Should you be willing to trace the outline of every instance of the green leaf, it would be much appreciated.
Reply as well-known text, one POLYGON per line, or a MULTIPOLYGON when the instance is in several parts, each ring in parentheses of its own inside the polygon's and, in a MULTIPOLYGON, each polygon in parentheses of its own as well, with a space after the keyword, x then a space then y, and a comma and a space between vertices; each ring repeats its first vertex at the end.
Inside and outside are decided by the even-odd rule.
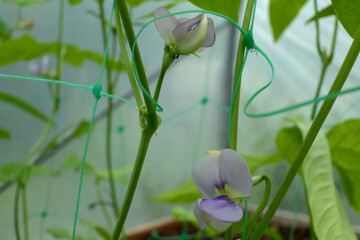
MULTIPOLYGON (((114 180, 119 182, 128 183, 129 181, 129 175, 132 171, 133 170, 133 166, 132 165, 130 166, 125 166, 127 167, 113 169, 113 174, 114 180)), ((109 174, 107 169, 99 169, 101 170, 96 170, 95 175, 97 176, 98 180, 109 180, 109 174)))
MULTIPOLYGON (((356 240, 356 237, 349 221, 342 209, 343 207, 341 202, 337 201, 337 191, 333 180, 331 158, 329 146, 325 135, 321 132, 319 132, 303 163, 303 173, 306 190, 314 228, 316 235, 319 239, 333 240, 338 239, 356 240)), ((289 119, 289 120, 295 123, 305 137, 311 124, 311 122, 301 118, 297 117, 289 119)))
POLYGON ((0 127, 0 138, 6 139, 10 139, 11 137, 10 132, 5 129, 0 127))
POLYGON ((18 97, 8 94, 9 93, 0 92, 0 100, 6 102, 15 106, 21 110, 41 120, 46 122, 48 119, 48 117, 43 113, 25 101, 18 98, 18 97))
POLYGON ((11 38, 12 32, 11 28, 9 28, 5 21, 2 21, 4 20, 0 18, 0 40, 2 41, 6 41, 11 38))
POLYGON ((338 19, 345 29, 349 34, 353 39, 355 35, 358 27, 360 23, 360 0, 332 0, 332 4, 338 19))
MULTIPOLYGON (((169 10, 174 7, 180 4, 181 3, 185 2, 185 0, 176 0, 172 1, 163 7, 166 8, 168 10, 169 10)), ((151 12, 141 16, 135 19, 138 20, 142 20, 150 18, 153 18, 155 10, 151 11, 151 12)))
POLYGON ((353 120, 349 120, 339 124, 334 127, 328 132, 327 137, 329 144, 331 153, 332 161, 339 173, 341 177, 343 186, 345 193, 350 205, 353 207, 356 212, 360 214, 360 143, 360 119, 355 119, 353 120))
MULTIPOLYGON (((76 171, 80 171, 82 167, 83 161, 82 159, 78 157, 75 153, 73 153, 69 155, 61 167, 61 171, 62 170, 72 169, 76 171)), ((84 175, 89 177, 94 175, 95 173, 95 169, 94 165, 90 162, 85 160, 84 175)))
POLYGON ((270 23, 272 28, 274 39, 276 42, 278 39, 284 31, 296 17, 300 10, 304 5, 307 1, 308 0, 271 0, 270 3, 270 23))
POLYGON ((246 155, 242 155, 248 166, 251 173, 254 174, 257 169, 262 166, 269 164, 278 162, 282 160, 282 157, 280 153, 274 153, 268 156, 258 156, 246 155))
POLYGON ((90 123, 91 122, 87 121, 84 120, 80 122, 77 126, 73 132, 70 136, 70 138, 77 138, 87 133, 88 133, 90 125, 90 123))
POLYGON ((104 239, 107 240, 111 240, 111 235, 108 231, 108 230, 101 226, 97 225, 96 226, 95 224, 94 229, 99 235, 100 236, 104 239))
POLYGON ((241 0, 225 0, 227 1, 221 0, 210 0, 212 1, 206 0, 187 0, 196 6, 205 10, 207 10, 219 13, 224 15, 230 18, 236 22, 238 22, 239 8, 240 8, 241 0))
POLYGON ((129 5, 133 7, 134 7, 149 1, 150 0, 126 0, 126 1, 128 4, 129 5))
POLYGON ((30 166, 30 172, 31 176, 47 176, 52 175, 50 176, 55 176, 59 175, 59 172, 55 170, 45 166, 33 165, 34 166, 30 166))
MULTIPOLYGON (((18 61, 35 59, 46 54, 51 54, 56 55, 57 53, 58 44, 56 42, 48 43, 44 43, 38 42, 29 35, 25 34, 21 38, 9 40, 0 45, 0 66, 3 66, 14 63, 18 61)), ((87 50, 82 50, 77 47, 73 45, 68 44, 64 44, 63 47, 65 52, 64 56, 64 60, 70 64, 76 67, 80 66, 87 60, 93 61, 95 63, 101 66, 103 63, 104 58, 103 55, 98 53, 87 50)), ((110 67, 119 71, 125 70, 124 64, 110 59, 109 62, 110 67)))
POLYGON ((69 0, 69 3, 72 5, 77 5, 83 2, 83 0, 69 0))
POLYGON ((24 165, 20 163, 10 163, 6 164, 3 164, 0 171, 0 181, 7 182, 13 181, 19 178, 24 167, 24 165))
POLYGON ((152 200, 155 201, 171 203, 191 203, 202 197, 201 193, 198 190, 192 180, 193 179, 189 179, 183 184, 171 190, 154 197, 152 200))
POLYGON ((328 5, 330 6, 326 7, 320 11, 312 17, 306 22, 307 24, 313 21, 318 19, 323 18, 330 16, 335 15, 335 13, 334 9, 332 5, 328 5))
POLYGON ((53 237, 57 239, 71 239, 71 236, 69 232, 65 229, 60 228, 56 227, 51 227, 53 228, 48 228, 46 231, 53 237))
POLYGON ((6 0, 4 1, 9 2, 23 6, 27 6, 35 4, 39 4, 51 1, 53 0, 6 0))
MULTIPOLYGON (((298 127, 294 126, 295 127, 284 128, 279 131, 276 137, 276 145, 278 149, 279 153, 282 157, 284 159, 290 164, 293 162, 299 150, 303 140, 301 131, 298 127)), ((301 166, 299 172, 302 177, 302 168, 301 166)))

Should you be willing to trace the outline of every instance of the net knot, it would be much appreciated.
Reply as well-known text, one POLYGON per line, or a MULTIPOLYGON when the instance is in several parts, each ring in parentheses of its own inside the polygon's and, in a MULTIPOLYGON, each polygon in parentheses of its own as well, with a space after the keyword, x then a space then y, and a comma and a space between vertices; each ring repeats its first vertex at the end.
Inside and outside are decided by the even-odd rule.
POLYGON ((47 217, 48 214, 47 211, 42 211, 41 214, 42 219, 43 218, 47 217))
POLYGON ((204 105, 208 102, 208 98, 206 97, 205 97, 201 99, 201 104, 204 105))
POLYGON ((95 98, 98 99, 101 97, 102 87, 100 83, 96 83, 92 88, 92 91, 95 98))
POLYGON ((253 37, 252 31, 249 31, 245 33, 245 45, 247 48, 247 49, 251 50, 250 49, 254 48, 254 44, 255 44, 253 37))

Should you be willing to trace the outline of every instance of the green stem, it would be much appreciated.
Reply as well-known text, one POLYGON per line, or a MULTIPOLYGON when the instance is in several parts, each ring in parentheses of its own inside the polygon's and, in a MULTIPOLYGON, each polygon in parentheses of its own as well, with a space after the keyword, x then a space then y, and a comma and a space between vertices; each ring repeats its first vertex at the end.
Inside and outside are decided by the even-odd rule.
MULTIPOLYGON (((238 124, 239 108, 239 104, 241 88, 241 82, 237 91, 235 99, 232 107, 233 109, 231 120, 231 127, 230 131, 231 133, 230 140, 229 144, 230 148, 236 151, 237 147, 237 140, 238 124)), ((233 94, 235 94, 236 85, 240 75, 244 60, 245 48, 245 38, 243 34, 241 34, 238 46, 237 58, 236 63, 234 79, 233 88, 233 94)), ((254 0, 248 0, 246 8, 242 28, 244 31, 248 31, 250 26, 253 6, 254 6, 254 0)), ((241 77, 240 79, 239 81, 241 81, 241 77)))
POLYGON ((253 177, 253 186, 255 186, 263 181, 265 181, 265 190, 263 198, 261 202, 256 210, 250 219, 247 228, 248 228, 249 236, 250 237, 255 223, 257 222, 264 209, 265 208, 268 201, 269 201, 271 190, 271 182, 270 178, 266 175, 263 175, 259 176, 253 177))
POLYGON ((29 239, 29 235, 28 218, 27 203, 26 186, 25 184, 22 184, 22 188, 21 186, 22 192, 22 196, 23 212, 24 230, 24 239, 27 240, 29 239))
MULTIPOLYGON (((150 90, 145 71, 142 61, 139 49, 137 44, 135 44, 135 34, 133 29, 131 20, 125 0, 116 0, 117 5, 117 9, 124 25, 125 31, 128 41, 130 48, 134 46, 134 60, 137 72, 138 72, 139 79, 145 90, 150 94, 150 90)), ((155 106, 147 96, 143 93, 145 103, 147 110, 147 126, 155 132, 158 126, 158 121, 155 106)))
POLYGON ((233 240, 233 230, 231 225, 230 228, 226 230, 225 235, 225 240, 233 240))
MULTIPOLYGON (((301 146, 299 151, 288 172, 264 217, 260 223, 253 236, 251 239, 260 239, 263 232, 270 222, 275 213, 289 188, 301 165, 306 156, 318 133, 321 127, 332 107, 337 97, 325 101, 322 106, 318 114, 312 124, 301 146)), ((344 61, 340 69, 328 94, 329 95, 340 91, 347 78, 358 55, 360 50, 360 25, 358 28, 352 44, 344 61)))
MULTIPOLYGON (((109 178, 110 196, 111 196, 114 215, 116 217, 118 217, 119 209, 118 203, 116 195, 116 190, 114 178, 113 174, 112 161, 111 152, 112 140, 111 136, 112 122, 113 98, 108 98, 108 110, 106 120, 106 127, 105 146, 106 150, 105 151, 106 158, 107 170, 109 174, 109 178)), ((103 39, 104 51, 106 48, 107 40, 106 27, 106 23, 104 13, 103 1, 99 1, 99 8, 100 12, 101 26, 103 39)), ((113 88, 111 78, 111 70, 108 59, 106 59, 107 81, 107 90, 109 94, 113 94, 113 88)))
POLYGON ((125 42, 125 37, 123 33, 123 29, 119 13, 118 8, 117 6, 115 14, 116 24, 117 30, 116 30, 121 51, 125 66, 129 79, 131 86, 133 91, 134 97, 139 108, 143 105, 143 101, 136 81, 131 63, 128 54, 125 42))
POLYGON ((154 99, 157 103, 158 101, 164 77, 167 70, 175 59, 175 55, 172 52, 170 47, 169 46, 165 46, 164 51, 162 63, 162 66, 158 80, 154 95, 154 99))
POLYGON ((16 238, 17 240, 21 240, 19 224, 19 206, 20 194, 20 190, 19 183, 18 183, 16 188, 14 206, 14 220, 15 232, 16 238))
POLYGON ((136 188, 140 175, 141 171, 145 158, 148 147, 153 133, 146 130, 142 132, 140 144, 137 155, 136 160, 127 191, 122 206, 120 214, 112 235, 112 240, 118 240, 121 233, 131 205, 136 188))
MULTIPOLYGON (((110 228, 112 225, 112 221, 110 217, 110 215, 105 205, 103 204, 101 204, 101 208, 107 224, 110 228)), ((104 200, 102 192, 100 188, 100 186, 99 181, 95 181, 95 185, 97 197, 99 201, 100 202, 104 202, 104 200)))
MULTIPOLYGON (((314 98, 314 99, 318 97, 320 93, 320 92, 323 82, 326 70, 327 70, 328 66, 328 64, 323 64, 322 67, 321 73, 317 88, 314 98)), ((314 119, 316 115, 316 112, 318 103, 316 101, 313 106, 311 115, 311 119, 314 119)))

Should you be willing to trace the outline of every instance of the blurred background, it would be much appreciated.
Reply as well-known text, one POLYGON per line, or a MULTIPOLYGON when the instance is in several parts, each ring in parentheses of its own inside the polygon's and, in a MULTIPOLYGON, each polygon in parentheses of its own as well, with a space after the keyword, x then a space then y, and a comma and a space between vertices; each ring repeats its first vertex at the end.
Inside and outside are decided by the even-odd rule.
MULTIPOLYGON (((239 34, 232 25, 217 17, 209 16, 215 20, 216 32, 216 41, 214 46, 199 53, 200 58, 193 56, 180 56, 166 74, 159 102, 164 109, 160 114, 162 123, 151 143, 140 180, 125 228, 129 229, 168 216, 175 205, 151 201, 152 198, 189 180, 192 165, 208 151, 227 147, 228 110, 230 105, 233 74, 239 34)), ((269 1, 258 1, 254 29, 254 38, 257 45, 267 53, 275 67, 275 76, 273 84, 255 100, 249 109, 250 113, 261 113, 282 108, 314 97, 320 71, 320 60, 316 52, 314 23, 304 24, 313 14, 312 4, 308 3, 301 11, 297 18, 275 44, 269 23, 268 8, 269 1)), ((30 239, 40 239, 41 213, 47 208, 48 216, 45 222, 45 228, 58 227, 72 231, 80 175, 79 171, 63 170, 59 176, 43 176, 31 178, 27 187, 30 239)), ((45 127, 45 123, 0 100, 0 125, 11 133, 11 139, 0 139, 0 165, 22 161, 45 127)), ((283 118, 301 114, 310 118, 310 106, 266 118, 248 118, 241 112, 239 122, 238 152, 248 155, 267 155, 276 152, 275 139, 277 131, 285 126, 291 126, 283 118)), ((0 1, 0 19, 10 26, 20 18, 23 22, 33 18, 34 24, 31 29, 14 31, 12 38, 19 38, 27 33, 39 42, 55 42, 57 38, 59 0, 22 7, 7 1, 0 1)), ((93 13, 99 12, 98 2, 90 0, 77 5, 65 4, 65 11, 63 41, 77 46, 82 49, 103 54, 103 45, 100 20, 93 13)), ((113 113, 112 152, 114 168, 130 166, 134 163, 140 138, 140 131, 137 107, 126 103, 118 103, 113 113)), ((80 122, 90 120, 95 99, 89 90, 62 86, 60 98, 61 104, 48 140, 52 139, 68 127, 73 127, 80 122)), ((23 80, 0 78, 2 91, 19 97, 49 115, 52 107, 47 84, 23 80)), ((241 110, 252 94, 270 80, 271 70, 264 58, 257 52, 250 52, 242 78, 241 99, 241 110)), ((156 29, 152 23, 141 35, 138 42, 148 77, 154 83, 160 70, 164 43, 156 29)), ((107 100, 101 97, 97 111, 97 120, 91 135, 86 161, 91 163, 98 169, 105 169, 105 141, 106 123, 104 115, 107 100)), ((105 223, 99 207, 89 208, 96 200, 96 188, 86 176, 82 186, 77 233, 87 234, 90 222, 96 224, 105 223)), ((324 131, 340 121, 360 116, 360 93, 354 93, 339 98, 324 125, 324 131)), ((0 191, 0 239, 15 239, 14 234, 13 214, 15 187, 10 186, 0 191)), ((80 68, 64 62, 62 79, 67 82, 94 85, 100 76, 101 66, 86 60, 80 68)), ((85 134, 73 139, 52 155, 43 159, 43 165, 58 170, 70 156, 83 157, 86 140, 85 134)), ((333 61, 326 74, 321 96, 327 92, 338 71, 352 40, 339 23, 339 31, 333 61)), ((131 8, 136 31, 151 18, 142 18, 167 2, 162 1, 150 1, 131 8)), ((288 163, 282 162, 261 167, 255 174, 265 173, 271 177, 273 186, 272 194, 275 194, 288 168, 288 163)), ((280 208, 292 211, 298 195, 300 202, 299 213, 306 213, 306 204, 302 186, 300 195, 296 194, 300 178, 296 178, 280 208)), ((36 76, 29 71, 29 61, 21 61, 13 64, 1 64, 0 73, 21 76, 36 76)), ((321 37, 325 47, 330 45, 333 28, 333 18, 321 20, 321 37)), ((131 89, 126 72, 121 72, 113 95, 128 96, 131 89)), ((347 213, 353 224, 360 224, 359 216, 348 206, 336 171, 334 171, 347 213)), ((359 58, 353 68, 344 89, 356 86, 360 77, 359 58)), ((169 11, 173 12, 198 8, 187 2, 181 2, 169 11)), ((260 203, 263 187, 257 187, 248 203, 260 203)), ((117 183, 117 199, 122 199, 126 189, 126 183, 117 183)), ((112 1, 105 0, 105 18, 110 19, 112 1)), ((56 55, 49 55, 48 71, 56 68, 56 55)), ((105 198, 109 198, 109 188, 107 182, 101 182, 105 198)), ((119 44, 111 39, 109 51, 119 44)), ((327 1, 320 1, 319 9, 327 5, 327 1)), ((191 210, 193 204, 180 205, 191 210)), ((103 89, 107 89, 104 72, 103 89)), ((40 63, 42 58, 36 58, 35 62, 40 63)), ((45 239, 51 239, 50 235, 45 235, 45 239)), ((154 92, 155 85, 150 84, 154 92)))

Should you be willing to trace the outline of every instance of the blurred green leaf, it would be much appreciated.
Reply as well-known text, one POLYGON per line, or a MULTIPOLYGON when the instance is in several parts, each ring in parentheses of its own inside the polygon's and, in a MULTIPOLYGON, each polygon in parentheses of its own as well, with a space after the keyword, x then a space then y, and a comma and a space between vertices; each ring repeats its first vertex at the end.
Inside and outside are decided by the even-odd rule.
MULTIPOLYGON (((321 132, 319 132, 303 163, 303 173, 305 185, 315 233, 319 240, 320 239, 332 240, 339 239, 356 240, 356 237, 351 225, 343 209, 342 202, 337 200, 337 191, 333 180, 331 158, 329 146, 325 135, 321 132)), ((296 117, 287 119, 294 123, 301 131, 303 136, 305 136, 310 128, 311 122, 301 117, 296 117)))
POLYGON ((6 139, 10 139, 11 137, 11 136, 10 132, 5 129, 0 127, 0 138, 6 139))
POLYGON ((69 3, 72 5, 77 5, 83 2, 83 0, 69 0, 69 3))
POLYGON ((35 4, 39 4, 51 1, 53 0, 6 0, 4 1, 9 2, 23 6, 26 6, 35 4))
POLYGON ((353 39, 355 35, 357 30, 357 29, 360 24, 360 0, 350 0, 346 1, 342 0, 332 0, 332 4, 338 19, 348 33, 353 39))
MULTIPOLYGON (((0 66, 3 66, 14 63, 18 61, 29 60, 37 58, 46 54, 52 54, 56 55, 57 53, 58 44, 55 42, 49 43, 45 43, 37 42, 32 36, 25 34, 20 38, 8 40, 0 45, 0 66)), ((103 63, 104 57, 100 54, 92 51, 86 50, 82 50, 77 47, 73 45, 68 44, 64 44, 63 47, 65 51, 64 60, 70 64, 76 67, 80 66, 87 60, 93 61, 95 63, 101 66, 103 63)), ((119 71, 124 71, 125 69, 123 62, 117 62, 111 59, 110 58, 109 63, 110 67, 119 71)))
POLYGON ((6 164, 3 164, 1 167, 0 173, 2 181, 6 182, 11 181, 13 181, 19 178, 23 169, 24 165, 20 163, 10 163, 6 164))
POLYGON ((30 172, 31 176, 47 176, 52 175, 50 176, 55 176, 59 175, 59 172, 55 170, 45 166, 34 165, 30 167, 30 172))
POLYGON ((90 125, 90 123, 91 122, 87 121, 84 120, 80 122, 77 126, 74 131, 70 136, 70 138, 76 138, 81 136, 87 133, 88 133, 90 125))
POLYGON ((334 127, 328 132, 327 137, 329 143, 331 154, 332 161, 339 173, 341 177, 344 190, 349 203, 359 215, 360 213, 360 143, 360 119, 355 119, 353 120, 349 120, 339 124, 334 127))
MULTIPOLYGON (((82 159, 78 157, 74 152, 67 157, 65 161, 61 167, 61 171, 62 170, 72 169, 76 171, 80 171, 82 167, 83 161, 82 159)), ((95 173, 95 169, 94 165, 90 162, 85 160, 84 175, 89 177, 94 175, 95 173)))
POLYGON ((27 101, 22 100, 15 96, 8 94, 9 93, 0 92, 0 101, 2 101, 6 102, 15 106, 21 110, 41 120, 46 122, 48 119, 48 118, 45 114, 41 112, 33 106, 26 102, 27 101))
MULTIPOLYGON (((119 182, 128 183, 129 179, 129 175, 132 171, 133 170, 133 166, 128 166, 121 168, 117 168, 113 169, 113 174, 114 180, 119 182)), ((96 170, 95 175, 97 176, 98 180, 109 180, 109 174, 107 169, 99 169, 101 170, 96 170)))
POLYGON ((65 229, 60 228, 56 227, 51 227, 53 228, 48 228, 46 231, 53 237, 57 239, 71 239, 71 234, 65 229))
POLYGON ((8 26, 5 21, 1 18, 0 19, 0 40, 2 41, 6 41, 11 38, 12 32, 12 31, 8 26))
POLYGON ((94 229, 99 235, 100 236, 104 239, 107 240, 111 240, 111 235, 108 231, 108 230, 101 226, 97 225, 96 226, 95 224, 94 229))
POLYGON ((129 5, 133 7, 137 6, 141 4, 150 1, 148 0, 126 0, 126 1, 128 4, 129 5))
MULTIPOLYGON (((181 3, 185 2, 185 0, 176 0, 172 1, 164 6, 167 10, 169 10, 174 7, 180 4, 181 3)), ((151 11, 151 12, 137 18, 135 19, 138 20, 142 20, 150 18, 153 18, 155 10, 151 11)))
POLYGON ((335 15, 335 13, 334 9, 332 5, 329 5, 329 6, 325 8, 320 11, 315 15, 308 20, 307 19, 307 24, 315 20, 326 17, 330 16, 335 15))
POLYGON ((296 17, 300 10, 304 5, 307 1, 308 0, 270 0, 270 23, 272 28, 274 40, 277 41, 278 39, 284 31, 291 23, 296 17))
POLYGON ((254 174, 257 169, 262 166, 269 164, 278 162, 282 160, 282 157, 280 153, 274 153, 268 156, 258 156, 246 155, 242 155, 248 166, 251 173, 254 174))
POLYGON ((194 202, 198 199, 202 197, 201 193, 199 191, 196 187, 191 178, 183 184, 171 190, 154 197, 152 200, 155 201, 171 203, 189 203, 194 202))
POLYGON ((219 13, 226 16, 230 18, 236 22, 238 22, 239 8, 240 8, 241 0, 226 0, 228 1, 220 0, 210 0, 212 1, 206 0, 187 0, 196 6, 205 10, 207 10, 219 13))

